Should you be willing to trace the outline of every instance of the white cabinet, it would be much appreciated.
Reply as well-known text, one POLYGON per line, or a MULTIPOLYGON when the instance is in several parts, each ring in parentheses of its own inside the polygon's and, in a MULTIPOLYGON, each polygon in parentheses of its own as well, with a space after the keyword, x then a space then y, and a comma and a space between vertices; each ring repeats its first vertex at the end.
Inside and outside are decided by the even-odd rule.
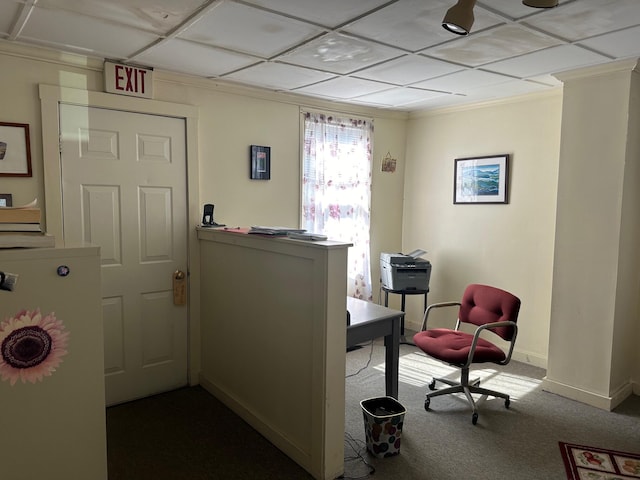
POLYGON ((0 379, 0 420, 0 477, 4 480, 32 480, 42 478, 50 480, 69 480, 73 479, 106 480, 107 476, 102 330, 99 247, 57 249, 0 249, 0 271, 19 274, 14 291, 0 290, 0 379), (35 311, 39 309, 43 320, 25 329, 25 324, 10 321, 21 311, 35 311), (52 350, 65 344, 66 354, 52 350), (62 360, 55 368, 56 358, 62 360))

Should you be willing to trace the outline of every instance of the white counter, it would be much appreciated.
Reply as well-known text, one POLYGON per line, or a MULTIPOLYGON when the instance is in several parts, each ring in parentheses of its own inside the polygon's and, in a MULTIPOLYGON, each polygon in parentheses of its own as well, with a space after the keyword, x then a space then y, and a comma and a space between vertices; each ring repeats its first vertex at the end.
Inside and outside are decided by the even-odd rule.
POLYGON ((344 439, 347 251, 350 244, 328 241, 312 242, 237 233, 216 229, 198 228, 201 254, 201 326, 202 386, 216 396, 317 479, 330 480, 342 474, 344 469, 344 439))

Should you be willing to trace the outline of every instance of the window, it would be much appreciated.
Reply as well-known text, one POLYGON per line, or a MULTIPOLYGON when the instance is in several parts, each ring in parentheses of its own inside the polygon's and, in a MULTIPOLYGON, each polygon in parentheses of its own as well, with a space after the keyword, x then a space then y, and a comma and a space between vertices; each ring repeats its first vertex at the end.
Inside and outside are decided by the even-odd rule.
POLYGON ((366 300, 372 300, 370 257, 370 231, 371 158, 373 125, 372 120, 339 118, 318 113, 304 112, 302 200, 302 227, 308 231, 327 235, 330 239, 353 243, 348 252, 348 276, 347 295, 366 300))

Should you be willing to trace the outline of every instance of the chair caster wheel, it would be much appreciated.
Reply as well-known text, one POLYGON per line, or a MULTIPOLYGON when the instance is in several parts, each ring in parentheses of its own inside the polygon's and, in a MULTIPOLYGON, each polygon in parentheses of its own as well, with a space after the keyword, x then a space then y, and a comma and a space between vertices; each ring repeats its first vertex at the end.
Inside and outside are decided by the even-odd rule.
POLYGON ((435 391, 436 381, 435 379, 434 379, 428 384, 428 388, 433 391, 434 389, 435 391))
POLYGON ((475 425, 477 424, 478 417, 478 413, 474 412, 472 415, 472 424, 475 425))
POLYGON ((505 400, 505 408, 509 409, 510 405, 510 399, 508 398, 506 399, 505 400))
POLYGON ((424 403, 424 407, 427 412, 429 410, 430 402, 430 398, 426 398, 424 403))

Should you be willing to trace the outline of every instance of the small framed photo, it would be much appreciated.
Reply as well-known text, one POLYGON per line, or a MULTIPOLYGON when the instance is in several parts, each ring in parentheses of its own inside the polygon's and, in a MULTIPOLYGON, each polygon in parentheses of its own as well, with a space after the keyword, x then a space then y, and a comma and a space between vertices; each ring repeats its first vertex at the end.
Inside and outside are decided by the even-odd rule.
POLYGON ((509 157, 508 153, 499 155, 456 159, 454 171, 454 204, 482 204, 499 203, 504 204, 508 203, 508 179, 509 157))
POLYGON ((12 205, 12 194, 0 194, 0 207, 11 207, 12 205))
POLYGON ((263 146, 251 145, 250 150, 250 178, 253 179, 266 180, 270 179, 270 152, 271 148, 267 146, 263 146))
POLYGON ((31 177, 32 175, 30 144, 29 128, 29 124, 11 123, 0 122, 0 176, 31 177))

